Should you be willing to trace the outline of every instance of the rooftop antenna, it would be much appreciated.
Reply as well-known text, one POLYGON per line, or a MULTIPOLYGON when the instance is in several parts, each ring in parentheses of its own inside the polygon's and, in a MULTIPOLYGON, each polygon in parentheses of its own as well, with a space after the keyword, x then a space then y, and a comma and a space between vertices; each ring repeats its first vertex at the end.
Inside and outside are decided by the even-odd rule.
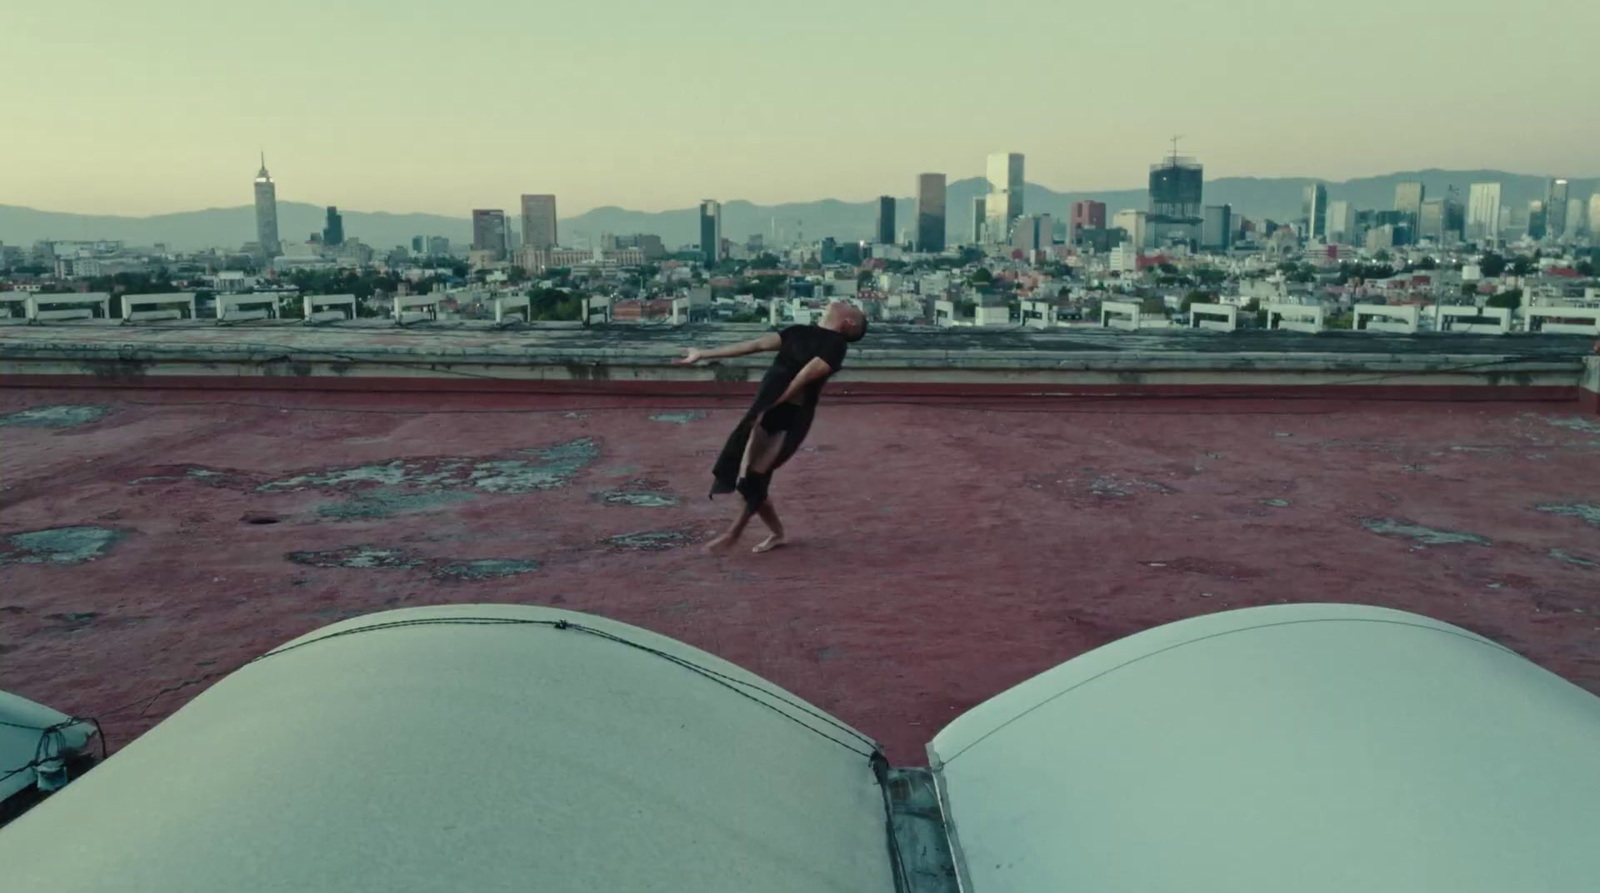
POLYGON ((1172 154, 1171 156, 1173 164, 1176 165, 1178 158, 1178 144, 1183 135, 1175 135, 1171 138, 1172 148, 1172 154))

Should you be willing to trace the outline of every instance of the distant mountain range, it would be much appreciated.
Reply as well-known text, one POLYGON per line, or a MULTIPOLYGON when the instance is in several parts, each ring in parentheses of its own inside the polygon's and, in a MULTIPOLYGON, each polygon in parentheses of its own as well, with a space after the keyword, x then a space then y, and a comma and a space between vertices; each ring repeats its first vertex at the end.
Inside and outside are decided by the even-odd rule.
MULTIPOLYGON (((77 215, 0 204, 0 244, 29 245, 39 239, 113 239, 144 247, 162 242, 174 250, 238 246, 255 239, 253 206, 247 205, 144 217, 77 215)), ((723 204, 723 236, 739 241, 754 233, 785 239, 833 237, 845 242, 872 237, 877 203, 826 200, 765 206, 734 199, 723 204)), ((1544 198, 1548 178, 1490 170, 1452 171, 1432 169, 1326 183, 1330 201, 1349 200, 1358 208, 1391 209, 1397 182, 1422 181, 1429 197, 1441 196, 1452 185, 1465 205, 1469 183, 1501 182, 1503 205, 1525 211, 1529 201, 1544 198)), ((648 213, 604 206, 558 222, 562 244, 583 245, 605 234, 654 233, 671 248, 698 241, 697 208, 648 213)), ((457 246, 471 241, 471 223, 466 217, 343 210, 345 233, 379 249, 408 244, 413 236, 446 236, 457 246)), ((1312 178, 1222 178, 1205 182, 1205 204, 1231 204, 1237 214, 1291 221, 1299 216, 1302 190, 1312 178)), ((1143 188, 1107 191, 1060 192, 1029 182, 1025 192, 1025 211, 1067 217, 1072 202, 1088 199, 1107 203, 1109 212, 1147 206, 1143 188)), ((949 183, 947 203, 948 238, 958 242, 970 236, 971 199, 989 190, 983 178, 969 178, 949 183)), ((297 240, 322 229, 324 208, 299 202, 279 202, 280 236, 297 240)), ((1600 179, 1573 179, 1569 196, 1583 201, 1600 187, 1600 179)), ((902 196, 897 202, 897 227, 903 230, 913 225, 914 199, 902 196)), ((516 213, 513 201, 507 201, 508 216, 516 213)))

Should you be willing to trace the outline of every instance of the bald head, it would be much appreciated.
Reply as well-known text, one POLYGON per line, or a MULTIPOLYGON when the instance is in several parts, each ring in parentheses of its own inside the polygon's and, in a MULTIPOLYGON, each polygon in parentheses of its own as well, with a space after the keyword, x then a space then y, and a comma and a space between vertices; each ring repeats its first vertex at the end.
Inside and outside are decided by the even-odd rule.
POLYGON ((860 340, 865 334, 867 329, 867 319, 861 310, 848 302, 837 301, 830 304, 825 313, 822 326, 839 332, 852 342, 860 340))

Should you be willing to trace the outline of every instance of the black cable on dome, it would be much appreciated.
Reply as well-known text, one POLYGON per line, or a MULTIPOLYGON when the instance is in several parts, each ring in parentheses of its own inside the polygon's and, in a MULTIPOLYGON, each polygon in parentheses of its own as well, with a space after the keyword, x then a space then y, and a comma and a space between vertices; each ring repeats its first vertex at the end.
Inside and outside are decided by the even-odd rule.
POLYGON ((418 618, 374 623, 333 632, 281 647, 252 659, 246 666, 301 648, 346 636, 397 628, 440 625, 481 626, 536 626, 584 633, 656 656, 696 673, 854 753, 870 758, 878 745, 869 738, 808 706, 765 688, 658 649, 638 643, 609 632, 567 620, 539 620, 519 618, 469 616, 460 617, 418 618), (853 737, 872 749, 863 750, 786 712, 775 705, 753 695, 751 691, 758 692, 853 737))

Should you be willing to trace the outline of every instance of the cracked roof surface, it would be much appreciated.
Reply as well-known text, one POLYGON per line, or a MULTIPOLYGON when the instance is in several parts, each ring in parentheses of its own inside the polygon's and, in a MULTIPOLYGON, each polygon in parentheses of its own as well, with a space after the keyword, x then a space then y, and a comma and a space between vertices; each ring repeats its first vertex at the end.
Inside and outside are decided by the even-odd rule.
POLYGON ((1318 400, 1112 399, 1002 406, 825 400, 805 449, 775 476, 771 491, 793 543, 770 554, 709 558, 698 548, 736 509, 730 500, 707 501, 710 462, 744 406, 737 400, 573 396, 0 389, 0 417, 24 411, 53 425, 0 427, 0 658, 6 689, 73 714, 100 716, 115 747, 152 725, 224 674, 280 643, 341 618, 411 604, 503 602, 556 605, 645 627, 714 653, 777 683, 886 743, 893 762, 922 764, 924 743, 958 712, 1095 646, 1173 620, 1240 606, 1309 601, 1361 602, 1422 613, 1484 634, 1586 688, 1600 693, 1600 420, 1566 404, 1375 402, 1318 400))

